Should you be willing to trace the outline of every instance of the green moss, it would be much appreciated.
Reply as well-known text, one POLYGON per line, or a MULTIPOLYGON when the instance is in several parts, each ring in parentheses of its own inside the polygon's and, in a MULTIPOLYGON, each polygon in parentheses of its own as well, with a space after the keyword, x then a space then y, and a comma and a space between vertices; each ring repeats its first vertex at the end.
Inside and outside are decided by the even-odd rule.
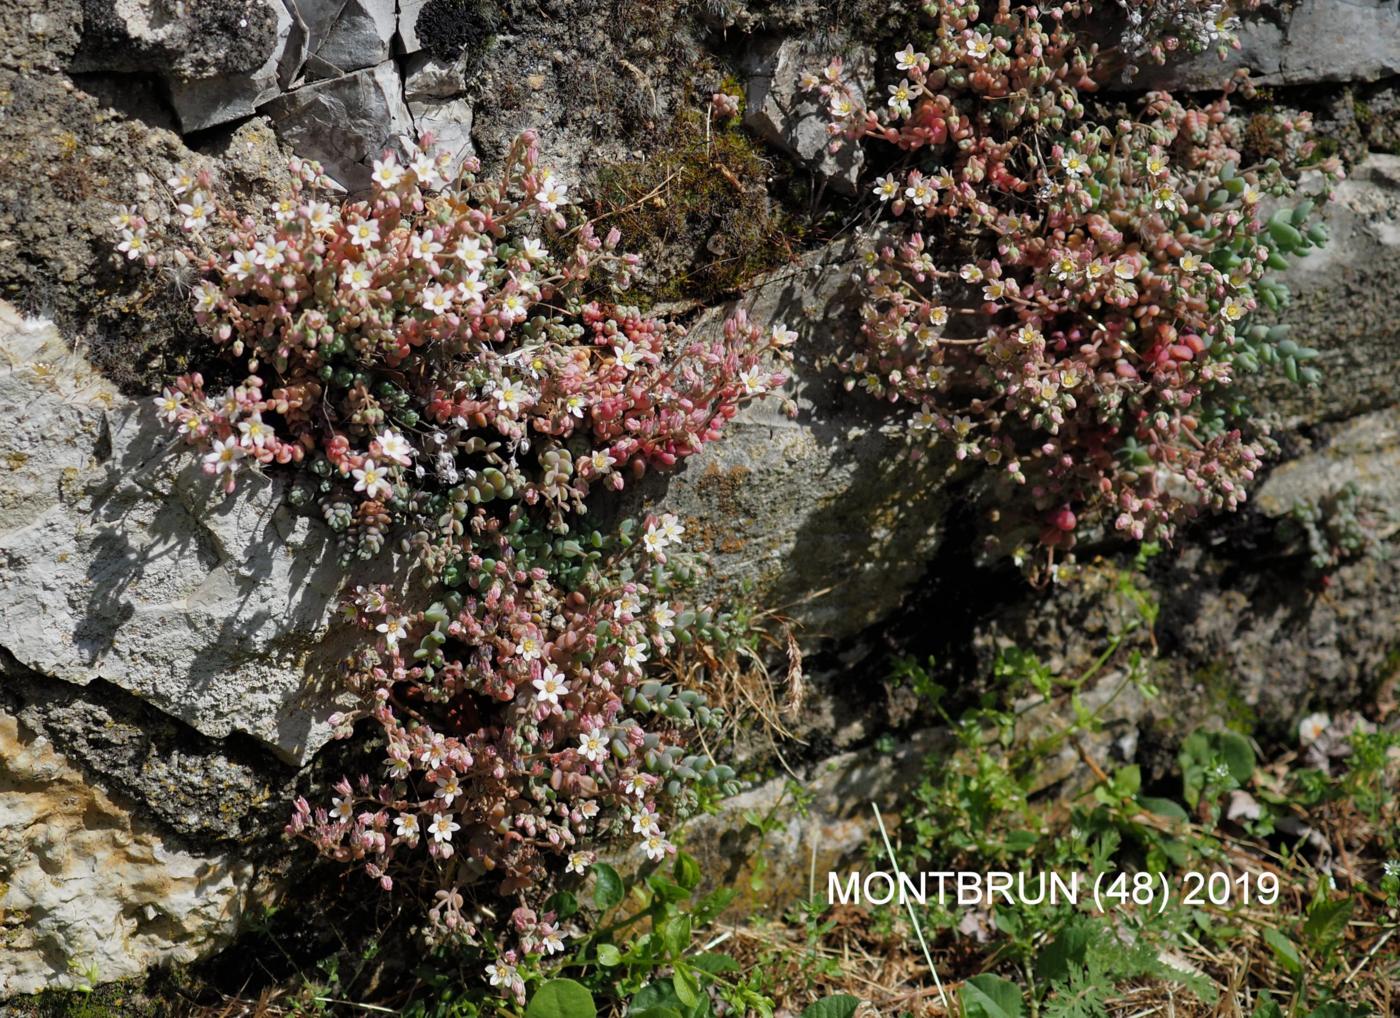
POLYGON ((1195 672, 1193 677, 1208 699, 1213 704, 1228 728, 1243 735, 1251 735, 1257 726, 1258 718, 1254 708, 1242 699, 1235 684, 1231 680, 1231 671, 1227 662, 1218 660, 1195 672))
POLYGON ((7 1013, 19 1018, 154 1018, 171 1013, 172 1001, 155 999, 147 993, 141 980, 133 979, 108 984, 86 991, 71 990, 67 991, 51 990, 34 996, 12 999, 6 1003, 7 1013))
POLYGON ((676 116, 646 158, 607 167, 597 173, 594 210, 604 227, 616 226, 622 233, 624 246, 643 255, 648 274, 637 282, 635 300, 644 307, 660 302, 693 299, 708 303, 726 296, 755 275, 791 260, 803 230, 795 218, 771 200, 767 184, 776 167, 735 119, 721 123, 692 106, 676 116))

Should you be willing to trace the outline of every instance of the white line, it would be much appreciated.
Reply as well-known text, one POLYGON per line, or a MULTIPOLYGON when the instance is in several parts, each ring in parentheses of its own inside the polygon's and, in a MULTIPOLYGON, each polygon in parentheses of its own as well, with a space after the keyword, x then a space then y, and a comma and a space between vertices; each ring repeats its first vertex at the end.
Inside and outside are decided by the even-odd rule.
MULTIPOLYGON (((901 892, 925 958, 946 1012, 952 1014, 952 1009, 932 959, 912 904, 908 897, 901 892)), ((897 875, 902 873, 890 841, 878 806, 872 801, 871 806, 876 818, 888 857, 897 875)))

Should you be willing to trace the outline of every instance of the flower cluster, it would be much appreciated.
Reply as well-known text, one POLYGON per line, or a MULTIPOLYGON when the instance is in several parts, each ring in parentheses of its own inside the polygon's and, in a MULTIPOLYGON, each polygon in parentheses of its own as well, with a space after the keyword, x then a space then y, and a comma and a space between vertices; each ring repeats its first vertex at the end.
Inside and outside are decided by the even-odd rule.
MULTIPOLYGON (((388 152, 374 164, 372 194, 340 202, 316 164, 294 159, 290 188, 263 215, 241 213, 219 198, 209 173, 173 176, 169 211, 118 210, 119 250, 128 258, 197 275, 192 293, 197 319, 242 378, 212 393, 198 371, 177 378, 156 401, 158 411, 228 492, 247 475, 279 464, 295 471, 294 501, 317 501, 347 560, 381 556, 400 566, 394 584, 355 589, 344 618, 365 636, 345 671, 363 706, 333 720, 344 737, 363 718, 383 741, 384 773, 341 782, 328 808, 299 800, 288 830, 336 859, 358 863, 379 883, 438 887, 430 917, 439 933, 474 935, 459 889, 490 874, 500 894, 525 893, 561 870, 583 871, 592 839, 625 833, 656 860, 672 851, 659 818, 694 805, 697 786, 722 786, 733 773, 683 749, 689 730, 713 721, 699 694, 647 677, 678 641, 714 638, 718 628, 709 610, 687 610, 675 596, 690 576, 680 520, 665 514, 607 536, 570 530, 595 485, 618 490, 650 468, 671 466, 716 439, 743 403, 779 387, 793 334, 781 325, 764 335, 739 313, 713 338, 692 337, 677 325, 600 301, 597 294, 625 287, 638 260, 570 214, 569 188, 537 160, 535 140, 526 134, 513 145, 499 174, 485 180, 472 160, 450 180, 447 159, 426 148, 404 163, 388 152)), ((545 918, 516 926, 520 958, 558 943, 560 930, 545 918)))
POLYGON ((1134 110, 1101 108, 1096 121, 1085 103, 1097 87, 1096 47, 1081 45, 1072 28, 1089 6, 1024 7, 1004 2, 990 10, 952 0, 937 0, 928 38, 894 54, 900 80, 888 86, 884 107, 868 109, 844 78, 839 59, 804 83, 828 102, 834 145, 871 138, 895 147, 901 162, 873 182, 873 192, 897 222, 865 251, 863 345, 844 361, 850 385, 913 408, 908 426, 917 445, 945 440, 959 459, 980 460, 1029 497, 1010 542, 1022 556, 1031 544, 1067 549, 1086 526, 1111 527, 1135 539, 1169 538, 1177 521, 1199 508, 1234 509, 1242 500, 1265 447, 1242 433, 1222 409, 1236 374, 1270 361, 1305 381, 1316 382, 1315 352, 1287 340, 1282 329, 1251 324, 1255 310, 1281 308, 1287 291, 1265 275, 1326 238, 1320 226, 1306 226, 1313 202, 1265 215, 1265 198, 1289 193, 1291 182, 1276 162, 1241 168, 1228 96, 1203 107, 1187 107, 1164 92, 1147 93, 1134 110))

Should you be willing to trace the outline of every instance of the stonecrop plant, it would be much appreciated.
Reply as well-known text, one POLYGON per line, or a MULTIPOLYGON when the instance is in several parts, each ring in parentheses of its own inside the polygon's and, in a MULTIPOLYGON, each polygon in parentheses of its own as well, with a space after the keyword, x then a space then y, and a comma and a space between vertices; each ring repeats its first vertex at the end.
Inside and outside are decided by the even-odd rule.
POLYGON ((671 466, 715 440, 742 404, 781 385, 793 333, 779 325, 765 336, 739 313, 710 339, 596 296, 625 287, 636 260, 571 212, 567 187, 538 162, 535 138, 523 135, 490 179, 470 160, 457 175, 428 147, 403 163, 390 152, 374 164, 372 194, 342 201, 314 162, 293 160, 290 189, 266 210, 239 211, 220 198, 208 173, 171 178, 169 212, 123 208, 114 219, 126 257, 194 276, 193 303, 218 359, 248 373, 221 392, 208 392, 200 372, 180 376, 156 401, 158 410, 227 493, 251 474, 282 465, 293 472, 293 501, 318 504, 345 560, 387 561, 392 580, 352 588, 343 620, 364 634, 344 670, 361 706, 331 720, 343 737, 365 719, 383 749, 382 772, 342 780, 329 804, 297 803, 287 830, 333 858, 357 865, 386 889, 403 884, 424 894, 432 937, 500 945, 502 973, 524 959, 562 952, 562 925, 531 896, 564 871, 583 874, 601 843, 620 835, 657 861, 674 852, 661 823, 696 805, 698 789, 724 787, 734 772, 686 749, 692 731, 717 720, 698 694, 653 676, 677 643, 719 638, 724 618, 682 600, 689 575, 683 523, 669 513, 626 522, 610 535, 578 527, 590 490, 619 489, 651 468, 671 466), (461 892, 484 878, 521 903, 508 922, 482 925, 461 892))
MULTIPOLYGON (((862 344, 843 360, 849 385, 910 408, 908 426, 918 454, 932 441, 950 442, 958 459, 982 461, 1000 477, 1001 541, 1022 561, 1040 570, 1084 534, 1114 530, 1135 540, 1169 539, 1179 522, 1200 509, 1236 509, 1266 450, 1266 431, 1249 428, 1232 388, 1240 374, 1269 364, 1306 383, 1317 383, 1316 352, 1287 338, 1286 327, 1256 321, 1285 306, 1288 291, 1267 275, 1326 239, 1322 225, 1309 225, 1314 199, 1280 207, 1296 190, 1296 174, 1276 161, 1242 167, 1229 98, 1238 81, 1216 102, 1191 107, 1158 90, 1131 102, 1091 104, 1106 71, 1102 53, 1075 29, 1092 11, 1090 4, 991 5, 931 0, 916 39, 893 56, 898 76, 879 105, 867 105, 838 60, 803 82, 829 105, 833 143, 883 145, 891 168, 870 185, 892 220, 865 250, 862 344)), ((1299 160, 1311 154, 1306 116, 1279 124, 1299 160)), ((1341 173, 1334 161, 1322 163, 1322 187, 1341 173)))

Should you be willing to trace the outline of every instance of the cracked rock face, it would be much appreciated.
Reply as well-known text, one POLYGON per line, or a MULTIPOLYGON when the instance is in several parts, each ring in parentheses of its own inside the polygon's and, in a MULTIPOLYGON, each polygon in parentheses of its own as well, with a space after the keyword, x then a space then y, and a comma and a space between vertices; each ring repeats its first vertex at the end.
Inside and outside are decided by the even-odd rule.
POLYGON ((211 494, 211 482, 187 456, 173 456, 168 433, 148 407, 127 400, 68 349, 51 325, 25 321, 0 304, 0 525, 0 644, 21 666, 76 686, 102 679, 130 692, 213 739, 245 732, 288 761, 305 761, 328 737, 329 692, 315 692, 326 662, 335 660, 335 640, 325 640, 341 577, 322 527, 284 505, 282 483, 252 480, 227 499, 211 494))
POLYGON ((192 961, 228 940, 251 898, 253 866, 231 855, 187 852, 93 785, 42 737, 32 734, 12 716, 0 710, 0 997, 136 976, 157 965, 192 961))
POLYGON ((1400 6, 1392 0, 1301 0, 1286 11, 1269 9, 1247 16, 1239 35, 1242 48, 1231 51, 1223 62, 1213 50, 1158 68, 1146 69, 1134 86, 1187 90, 1219 88, 1241 67, 1252 69, 1254 80, 1263 85, 1288 85, 1349 81, 1374 81, 1400 72, 1400 6))

